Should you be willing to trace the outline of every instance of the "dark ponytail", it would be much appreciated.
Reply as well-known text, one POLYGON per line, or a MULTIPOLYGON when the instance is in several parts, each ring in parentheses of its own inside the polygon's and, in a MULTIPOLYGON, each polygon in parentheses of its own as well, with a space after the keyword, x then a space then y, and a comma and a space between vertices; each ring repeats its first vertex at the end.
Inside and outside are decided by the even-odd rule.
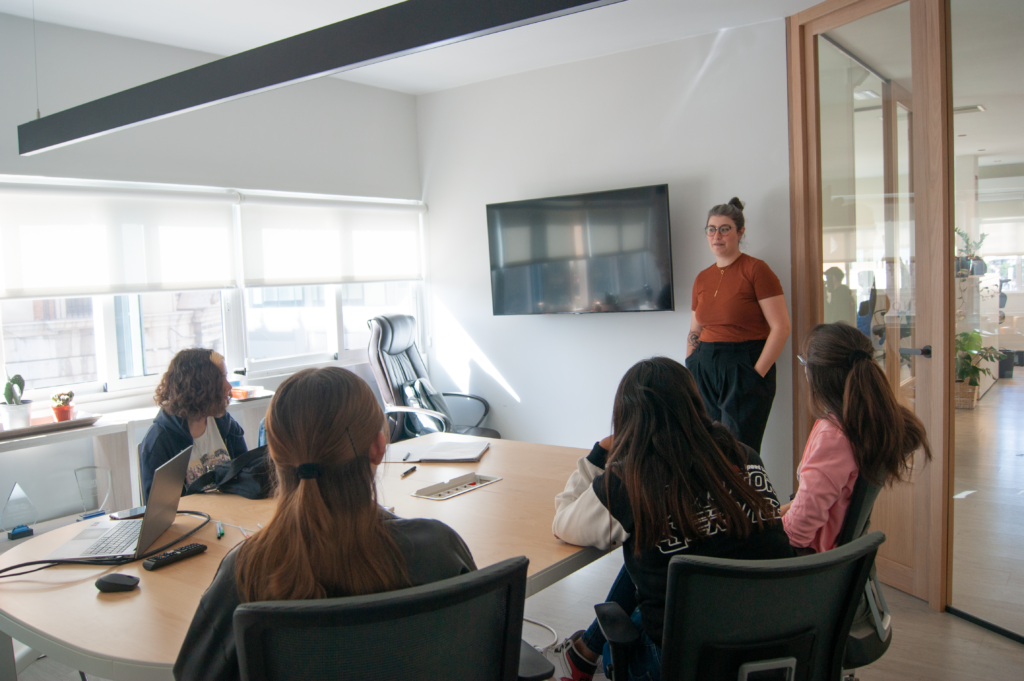
POLYGON ((738 231, 743 231, 745 224, 745 220, 743 212, 745 205, 739 198, 733 197, 728 203, 716 205, 709 210, 708 217, 717 216, 722 216, 730 218, 734 223, 738 231))
POLYGON ((804 352, 812 406, 818 417, 834 419, 850 442, 860 473, 874 484, 883 485, 908 478, 913 464, 913 452, 923 447, 926 460, 931 460, 930 448, 923 423, 908 407, 900 405, 883 369, 875 362, 871 341, 860 331, 842 322, 817 325, 808 336, 804 352))
POLYGON ((385 527, 376 502, 374 476, 368 452, 384 426, 383 416, 369 386, 354 374, 338 367, 299 371, 279 386, 266 413, 266 433, 277 476, 277 510, 266 528, 244 542, 237 555, 236 574, 241 601, 294 600, 377 593, 409 586, 402 555, 385 527))

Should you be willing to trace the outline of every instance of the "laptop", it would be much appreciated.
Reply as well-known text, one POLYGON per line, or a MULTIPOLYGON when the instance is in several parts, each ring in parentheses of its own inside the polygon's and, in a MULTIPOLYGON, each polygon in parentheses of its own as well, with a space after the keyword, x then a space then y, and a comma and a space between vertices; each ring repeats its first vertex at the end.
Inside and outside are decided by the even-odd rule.
POLYGON ((189 446, 155 471, 152 485, 145 512, 141 519, 115 520, 101 518, 83 522, 88 526, 48 556, 49 559, 81 559, 139 557, 171 526, 175 518, 185 479, 192 448, 189 446))

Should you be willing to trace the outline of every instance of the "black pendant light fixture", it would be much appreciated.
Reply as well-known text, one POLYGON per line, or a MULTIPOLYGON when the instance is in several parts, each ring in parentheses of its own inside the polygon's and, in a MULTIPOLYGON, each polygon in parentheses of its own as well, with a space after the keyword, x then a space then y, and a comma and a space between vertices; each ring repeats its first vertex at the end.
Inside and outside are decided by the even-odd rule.
POLYGON ((534 23, 623 1, 619 0, 409 0, 269 44, 116 93, 18 126, 19 152, 24 157, 123 129, 299 82, 534 23))

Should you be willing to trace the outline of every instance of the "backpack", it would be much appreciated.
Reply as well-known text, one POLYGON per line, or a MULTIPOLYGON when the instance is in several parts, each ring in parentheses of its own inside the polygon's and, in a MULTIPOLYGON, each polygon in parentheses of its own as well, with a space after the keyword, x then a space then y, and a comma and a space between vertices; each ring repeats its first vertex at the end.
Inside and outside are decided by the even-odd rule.
POLYGON ((274 468, 269 457, 268 447, 265 445, 251 450, 233 459, 228 463, 218 465, 189 484, 182 495, 187 495, 217 490, 223 493, 238 495, 250 499, 263 499, 269 496, 273 488, 274 468))

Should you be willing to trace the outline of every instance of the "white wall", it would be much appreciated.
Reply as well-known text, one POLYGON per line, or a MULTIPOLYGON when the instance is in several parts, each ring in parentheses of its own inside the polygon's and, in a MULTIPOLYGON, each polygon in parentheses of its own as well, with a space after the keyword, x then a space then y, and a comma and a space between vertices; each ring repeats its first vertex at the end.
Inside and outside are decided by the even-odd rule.
MULTIPOLYGON (((416 199, 420 193, 416 149, 415 100, 411 95, 325 78, 253 96, 127 130, 27 158, 18 157, 16 126, 36 117, 36 91, 33 67, 32 28, 31 21, 0 13, 0 173, 179 183, 416 199)), ((214 55, 39 22, 37 29, 39 106, 46 115, 217 59, 214 55)))
MULTIPOLYGON (((781 20, 508 77, 424 96, 418 99, 421 173, 429 214, 427 295, 432 379, 438 389, 462 389, 485 396, 493 406, 490 424, 510 439, 586 447, 609 432, 614 391, 623 373, 635 361, 658 353, 683 360, 690 317, 690 289, 697 273, 714 262, 702 233, 707 209, 736 195, 748 202, 745 251, 766 261, 779 276, 790 300, 789 187, 785 31, 781 20), (668 182, 671 206, 676 312, 494 317, 491 310, 485 205, 491 203, 668 182)), ((762 451, 780 498, 789 497, 792 465, 792 369, 788 344, 779 362, 778 391, 762 451)))

